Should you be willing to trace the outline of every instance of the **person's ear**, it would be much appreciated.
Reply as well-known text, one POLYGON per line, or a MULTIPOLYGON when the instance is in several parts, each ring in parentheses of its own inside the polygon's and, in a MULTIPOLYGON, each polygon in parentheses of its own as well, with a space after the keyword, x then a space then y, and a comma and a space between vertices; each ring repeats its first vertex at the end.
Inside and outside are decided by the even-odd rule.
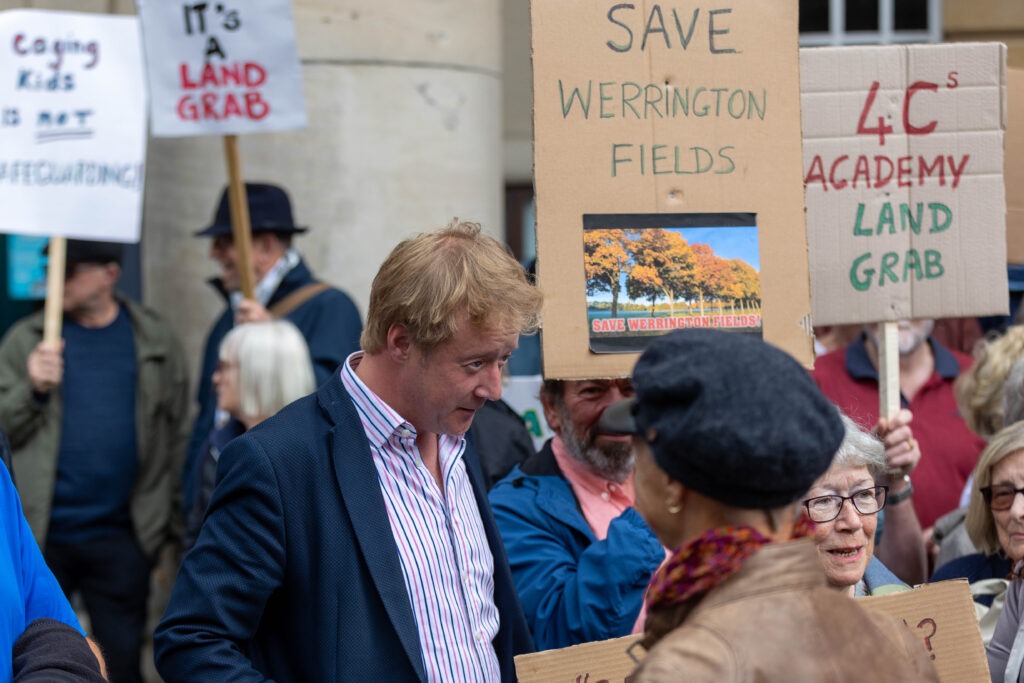
POLYGON ((111 286, 115 285, 119 280, 122 271, 120 265, 115 262, 104 264, 104 271, 109 281, 111 286))
POLYGON ((408 330, 407 326, 401 323, 394 323, 389 328, 387 334, 387 354, 397 363, 406 363, 410 357, 413 343, 408 330))
POLYGON ((541 392, 540 397, 545 418, 551 430, 556 434, 560 434, 562 426, 562 417, 561 412, 556 404, 556 402, 547 392, 541 392))
POLYGON ((259 253, 264 254, 269 253, 272 249, 274 244, 277 240, 275 236, 268 232, 260 232, 252 235, 251 244, 254 253, 259 253))
POLYGON ((688 496, 688 490, 679 481, 672 479, 667 473, 661 472, 659 474, 665 478, 666 504, 668 511, 672 514, 677 514, 685 508, 686 500, 688 496))

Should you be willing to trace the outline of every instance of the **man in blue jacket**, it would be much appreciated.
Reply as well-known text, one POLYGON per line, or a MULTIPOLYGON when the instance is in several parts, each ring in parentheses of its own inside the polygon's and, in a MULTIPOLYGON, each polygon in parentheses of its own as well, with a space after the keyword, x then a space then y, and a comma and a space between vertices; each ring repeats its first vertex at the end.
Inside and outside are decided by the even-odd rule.
POLYGON ((454 222, 448 228, 405 240, 393 250, 374 279, 362 345, 315 394, 302 398, 229 443, 219 459, 217 485, 195 547, 184 559, 165 615, 154 636, 156 665, 166 683, 206 681, 367 681, 393 683, 436 681, 515 681, 513 656, 531 649, 530 638, 487 498, 483 475, 473 446, 464 436, 483 403, 501 397, 501 373, 521 333, 536 329, 542 296, 501 244, 481 234, 478 225, 454 222))
POLYGON ((665 550, 633 507, 633 452, 629 438, 602 433, 597 424, 606 406, 634 394, 630 379, 613 380, 545 380, 540 393, 546 419, 556 436, 546 442, 541 451, 511 472, 490 494, 491 504, 508 554, 515 584, 538 649, 544 650, 627 635, 639 624, 644 593, 653 572, 665 558, 665 550))
POLYGON ((233 325, 284 317, 294 323, 308 343, 318 385, 327 380, 348 354, 358 349, 362 323, 357 307, 346 294, 317 280, 292 245, 292 236, 306 232, 306 228, 295 225, 289 198, 285 190, 275 185, 248 183, 246 187, 252 231, 252 262, 255 284, 255 299, 246 299, 241 295, 238 255, 234 245, 227 188, 223 191, 213 224, 197 232, 195 236, 211 238, 210 256, 220 265, 221 275, 210 283, 227 302, 227 306, 210 331, 204 349, 203 363, 198 382, 199 409, 190 439, 183 475, 183 510, 191 509, 196 478, 194 469, 203 444, 215 425, 216 399, 212 385, 212 376, 217 364, 221 341, 233 325))

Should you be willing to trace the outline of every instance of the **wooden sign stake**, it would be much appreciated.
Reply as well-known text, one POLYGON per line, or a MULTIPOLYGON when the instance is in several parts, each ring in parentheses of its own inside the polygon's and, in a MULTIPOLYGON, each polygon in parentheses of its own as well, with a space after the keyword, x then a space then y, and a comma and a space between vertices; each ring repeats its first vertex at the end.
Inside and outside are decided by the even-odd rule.
POLYGON ((901 406, 901 400, 899 364, 899 339, 898 322, 890 321, 879 324, 879 338, 878 361, 880 401, 879 416, 890 420, 899 410, 901 406))
POLYGON ((49 239, 48 255, 46 297, 44 311, 44 329, 43 340, 49 345, 59 349, 62 332, 63 302, 63 292, 65 276, 66 254, 66 238, 61 236, 54 236, 49 239))
POLYGON ((242 177, 237 135, 225 135, 224 142, 229 184, 229 201, 234 243, 237 255, 237 265, 240 285, 243 296, 248 299, 254 299, 254 277, 252 261, 251 223, 244 181, 242 177))

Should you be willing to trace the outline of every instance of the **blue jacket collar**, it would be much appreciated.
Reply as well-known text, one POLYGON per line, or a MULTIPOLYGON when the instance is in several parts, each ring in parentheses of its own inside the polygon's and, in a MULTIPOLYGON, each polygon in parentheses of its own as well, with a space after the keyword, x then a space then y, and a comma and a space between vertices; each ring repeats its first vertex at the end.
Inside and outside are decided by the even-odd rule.
POLYGON ((538 506, 541 512, 557 519, 574 529, 592 542, 596 541, 593 531, 587 523, 584 517, 578 501, 569 482, 559 468, 552 449, 552 439, 548 439, 539 451, 515 469, 510 476, 512 486, 520 487, 525 479, 531 480, 537 488, 538 506))

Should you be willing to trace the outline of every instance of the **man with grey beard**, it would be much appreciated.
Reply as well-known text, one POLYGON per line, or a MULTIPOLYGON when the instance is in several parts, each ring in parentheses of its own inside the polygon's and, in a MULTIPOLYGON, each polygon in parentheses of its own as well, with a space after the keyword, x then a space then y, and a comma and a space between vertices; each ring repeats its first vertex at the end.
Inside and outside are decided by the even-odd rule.
POLYGON ((927 576, 916 552, 905 553, 911 546, 907 539, 897 542, 898 530, 907 530, 918 522, 927 540, 937 518, 959 506, 960 495, 984 444, 980 438, 970 432, 959 413, 953 390, 955 378, 971 366, 971 358, 943 346, 931 336, 935 321, 929 319, 899 320, 899 379, 902 409, 893 420, 880 420, 878 412, 878 326, 867 326, 863 334, 847 347, 820 357, 815 361, 814 378, 824 394, 845 413, 866 429, 873 429, 885 441, 887 461, 893 473, 887 480, 878 482, 890 486, 886 508, 885 532, 876 553, 897 576, 909 583, 917 583, 927 576), (910 509, 916 512, 917 520, 911 520, 910 509), (903 518, 914 524, 902 524, 903 518))
POLYGON ((643 597, 651 574, 665 558, 665 550, 633 507, 633 479, 634 457, 630 439, 602 432, 597 424, 606 406, 634 394, 630 379, 610 380, 544 380, 540 396, 548 424, 555 433, 537 454, 516 468, 490 491, 490 501, 506 549, 516 588, 539 651, 627 635, 642 630, 643 597))

